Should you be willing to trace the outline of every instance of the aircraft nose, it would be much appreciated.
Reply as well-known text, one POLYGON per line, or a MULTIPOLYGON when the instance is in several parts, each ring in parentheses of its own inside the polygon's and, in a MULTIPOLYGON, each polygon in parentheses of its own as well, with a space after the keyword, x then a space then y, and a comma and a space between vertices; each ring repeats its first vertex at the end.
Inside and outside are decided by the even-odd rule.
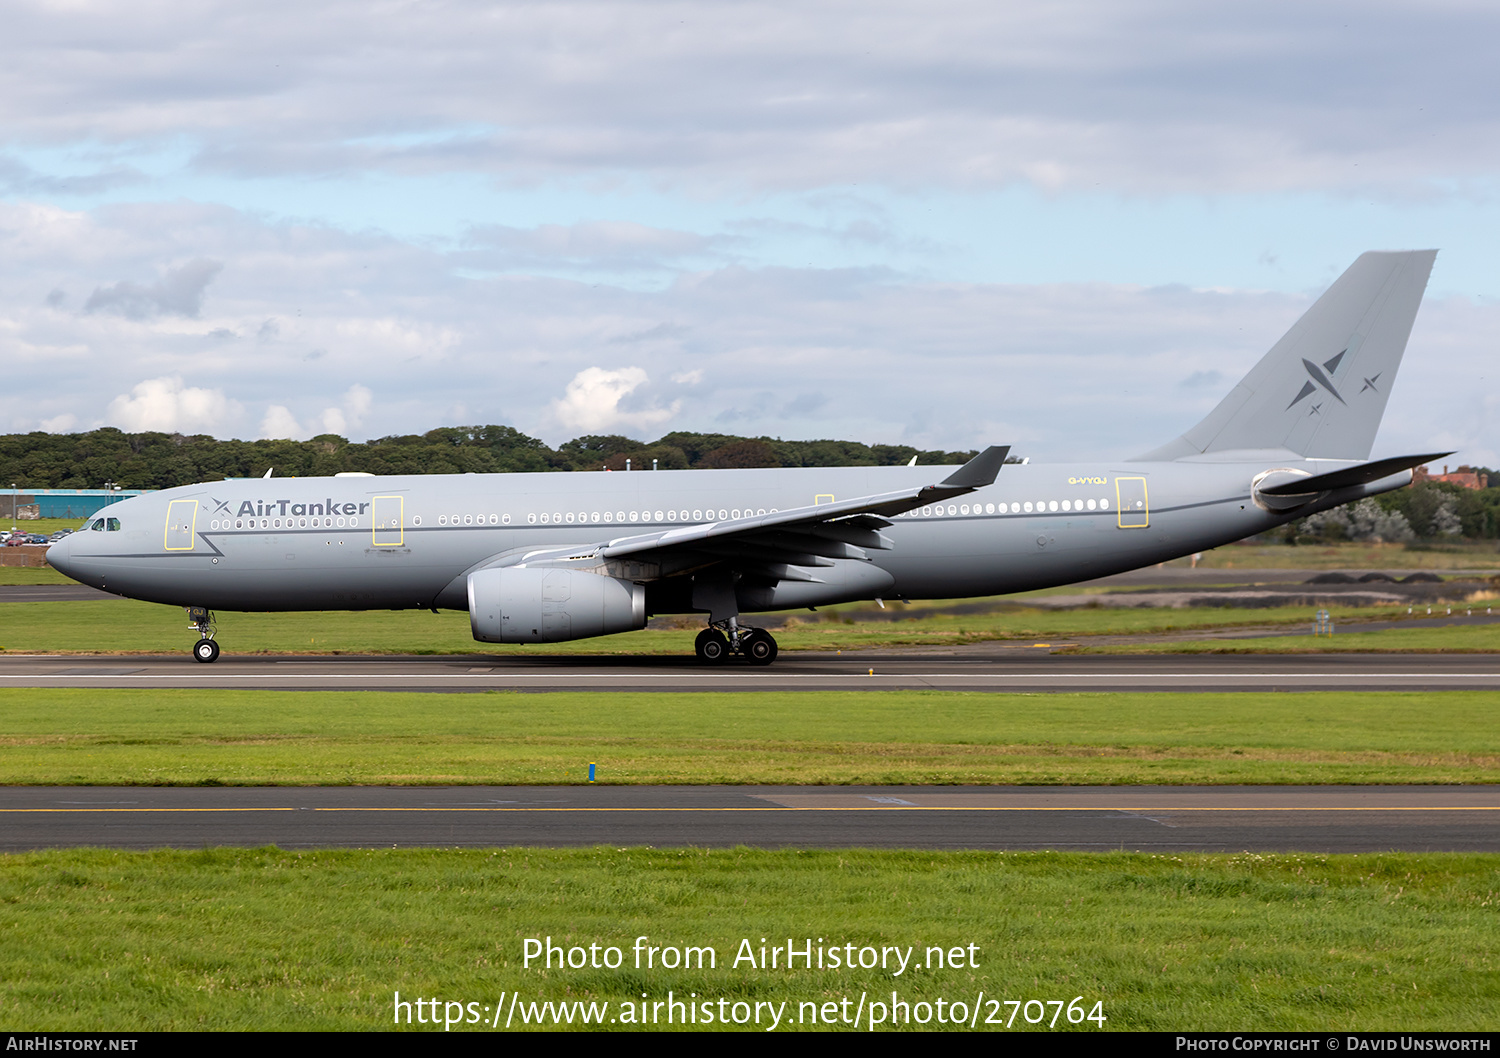
POLYGON ((54 542, 47 549, 45 555, 47 563, 63 574, 72 577, 73 573, 69 563, 71 546, 74 534, 70 534, 54 542))

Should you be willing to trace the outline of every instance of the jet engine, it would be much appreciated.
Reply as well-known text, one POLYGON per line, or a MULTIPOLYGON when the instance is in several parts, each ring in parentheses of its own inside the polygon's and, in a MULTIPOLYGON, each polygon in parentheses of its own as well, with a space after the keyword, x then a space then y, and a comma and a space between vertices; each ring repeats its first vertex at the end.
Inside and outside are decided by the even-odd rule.
POLYGON ((1319 490, 1314 484, 1307 492, 1296 492, 1280 494, 1268 494, 1262 490, 1276 487, 1285 488, 1292 486, 1300 479, 1310 478, 1308 471, 1289 468, 1278 468, 1264 471, 1255 476, 1251 483, 1251 494, 1253 502, 1262 509, 1274 513, 1286 512, 1305 505, 1318 498, 1319 490))
POLYGON ((473 638, 482 642, 528 643, 567 641, 640 629, 646 625, 645 589, 642 585, 583 570, 542 567, 505 567, 478 570, 467 578, 469 608, 473 638))

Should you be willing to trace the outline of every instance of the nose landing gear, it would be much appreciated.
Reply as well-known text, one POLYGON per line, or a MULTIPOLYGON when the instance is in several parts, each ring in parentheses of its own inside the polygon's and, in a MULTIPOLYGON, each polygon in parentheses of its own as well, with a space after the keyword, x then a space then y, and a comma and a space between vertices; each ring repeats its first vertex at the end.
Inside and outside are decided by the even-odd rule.
POLYGON ((201 607, 185 607, 192 627, 201 636, 192 649, 193 658, 200 663, 212 663, 219 657, 220 649, 214 638, 216 630, 213 614, 207 608, 201 607))

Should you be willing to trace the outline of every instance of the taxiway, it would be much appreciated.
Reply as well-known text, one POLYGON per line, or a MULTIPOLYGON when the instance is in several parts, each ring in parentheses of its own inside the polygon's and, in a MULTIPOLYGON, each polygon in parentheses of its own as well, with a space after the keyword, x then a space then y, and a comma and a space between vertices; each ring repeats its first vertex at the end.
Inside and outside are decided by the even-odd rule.
POLYGON ((1220 852, 1500 851, 1500 787, 644 787, 417 787, 178 788, 16 787, 0 788, 0 851, 85 846, 133 848, 277 845, 281 847, 623 846, 890 847, 937 849, 1220 852))

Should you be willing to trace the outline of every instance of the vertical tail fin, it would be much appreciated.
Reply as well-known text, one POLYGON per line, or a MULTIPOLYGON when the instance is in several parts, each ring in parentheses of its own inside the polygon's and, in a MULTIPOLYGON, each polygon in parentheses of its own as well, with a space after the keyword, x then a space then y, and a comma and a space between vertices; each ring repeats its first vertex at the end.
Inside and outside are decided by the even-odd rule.
POLYGON ((1175 460, 1213 453, 1246 450, 1287 450, 1302 456, 1362 460, 1369 456, 1437 251, 1363 253, 1206 418, 1173 442, 1138 458, 1153 461, 1175 460))

